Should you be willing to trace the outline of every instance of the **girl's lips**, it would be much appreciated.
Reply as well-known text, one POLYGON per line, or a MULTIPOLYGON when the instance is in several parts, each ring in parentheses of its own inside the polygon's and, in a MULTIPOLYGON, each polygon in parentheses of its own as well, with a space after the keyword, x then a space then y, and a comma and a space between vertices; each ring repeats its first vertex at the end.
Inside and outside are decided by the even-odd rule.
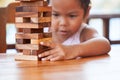
POLYGON ((59 34, 63 35, 67 35, 68 33, 68 31, 59 31, 59 34))

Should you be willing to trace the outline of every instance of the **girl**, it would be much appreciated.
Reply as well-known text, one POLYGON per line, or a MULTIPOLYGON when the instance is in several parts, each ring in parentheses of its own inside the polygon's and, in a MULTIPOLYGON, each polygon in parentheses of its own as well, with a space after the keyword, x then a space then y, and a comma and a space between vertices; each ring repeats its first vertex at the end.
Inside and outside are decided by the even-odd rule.
POLYGON ((90 6, 90 0, 49 0, 50 4, 52 7, 52 26, 51 24, 52 38, 53 42, 49 42, 45 43, 41 42, 40 44, 46 46, 51 47, 52 49, 43 53, 39 54, 39 58, 42 58, 43 61, 48 60, 52 61, 61 60, 73 59, 79 57, 84 57, 100 55, 108 53, 110 50, 110 45, 109 41, 105 38, 99 35, 96 30, 90 27, 86 24, 84 23, 89 14, 90 6))

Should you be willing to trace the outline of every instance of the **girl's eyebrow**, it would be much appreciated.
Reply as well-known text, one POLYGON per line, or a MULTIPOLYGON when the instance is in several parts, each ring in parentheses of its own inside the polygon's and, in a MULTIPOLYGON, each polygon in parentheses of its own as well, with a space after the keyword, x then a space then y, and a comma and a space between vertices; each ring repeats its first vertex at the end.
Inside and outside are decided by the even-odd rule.
POLYGON ((79 12, 77 11, 70 11, 72 12, 68 12, 68 14, 77 14, 79 12))
POLYGON ((52 12, 56 12, 58 11, 53 11, 52 9, 52 12))
MULTIPOLYGON (((66 13, 70 14, 75 14, 79 12, 77 11, 71 11, 66 13)), ((54 11, 51 12, 58 13, 60 12, 58 11, 52 10, 54 11)))
POLYGON ((59 13, 59 11, 52 10, 52 12, 59 13))
POLYGON ((78 13, 77 11, 76 11, 74 12, 67 12, 73 14, 78 13))

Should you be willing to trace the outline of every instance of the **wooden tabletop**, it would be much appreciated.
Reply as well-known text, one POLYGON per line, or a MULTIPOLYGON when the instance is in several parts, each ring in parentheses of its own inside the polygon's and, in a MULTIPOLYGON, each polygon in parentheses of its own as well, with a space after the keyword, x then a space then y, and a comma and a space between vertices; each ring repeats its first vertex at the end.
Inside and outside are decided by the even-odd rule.
POLYGON ((7 54, 0 54, 0 80, 120 80, 120 54, 118 55, 113 54, 113 52, 110 52, 110 55, 104 55, 92 57, 76 59, 76 60, 57 61, 53 62, 47 61, 15 61, 14 58, 14 54, 11 55, 7 54))

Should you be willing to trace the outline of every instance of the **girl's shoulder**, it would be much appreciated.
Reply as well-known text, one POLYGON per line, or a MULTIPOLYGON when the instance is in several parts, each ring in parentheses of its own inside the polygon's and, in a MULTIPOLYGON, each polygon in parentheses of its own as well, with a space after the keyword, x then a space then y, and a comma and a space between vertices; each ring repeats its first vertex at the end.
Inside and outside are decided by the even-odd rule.
POLYGON ((90 26, 86 24, 85 23, 84 28, 81 33, 80 38, 81 42, 82 42, 95 37, 99 35, 98 34, 97 30, 90 26))

